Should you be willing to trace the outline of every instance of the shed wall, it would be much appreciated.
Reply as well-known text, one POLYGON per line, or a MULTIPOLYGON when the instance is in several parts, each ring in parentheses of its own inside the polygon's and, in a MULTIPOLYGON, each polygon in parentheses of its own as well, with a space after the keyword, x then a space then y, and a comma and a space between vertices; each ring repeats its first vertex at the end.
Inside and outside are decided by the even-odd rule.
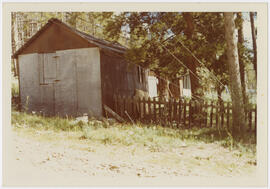
POLYGON ((144 80, 139 82, 138 73, 138 67, 134 64, 129 63, 122 57, 115 55, 102 51, 101 56, 101 73, 102 93, 103 103, 112 108, 113 108, 113 94, 128 96, 134 96, 136 89, 148 92, 148 86, 146 73, 144 76, 144 80))
POLYGON ((39 72, 39 55, 37 54, 29 54, 27 55, 20 55, 18 59, 19 59, 20 67, 19 71, 20 71, 19 75, 20 75, 20 99, 22 104, 22 108, 29 111, 34 110, 39 110, 41 105, 40 98, 40 85, 39 81, 40 77, 39 72))
POLYGON ((100 65, 100 57, 98 48, 87 48, 83 49, 79 49, 59 51, 55 53, 19 55, 20 73, 20 81, 21 99, 22 105, 30 111, 41 111, 48 115, 54 115, 56 114, 61 116, 70 115, 75 116, 87 113, 93 116, 102 116, 101 86, 100 65))

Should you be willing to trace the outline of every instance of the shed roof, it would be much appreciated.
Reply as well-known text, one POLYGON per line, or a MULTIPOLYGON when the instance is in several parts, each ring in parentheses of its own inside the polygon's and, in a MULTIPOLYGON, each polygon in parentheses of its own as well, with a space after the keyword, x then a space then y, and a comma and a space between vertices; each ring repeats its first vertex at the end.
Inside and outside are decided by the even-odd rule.
POLYGON ((100 48, 110 50, 119 53, 124 54, 127 49, 127 47, 125 47, 119 44, 120 43, 115 43, 109 42, 105 40, 99 39, 93 36, 86 33, 80 31, 76 29, 71 27, 59 20, 55 18, 51 18, 46 25, 45 25, 34 35, 20 48, 14 53, 12 57, 15 58, 17 58, 19 54, 21 54, 23 50, 27 47, 44 32, 45 32, 47 28, 51 26, 52 24, 56 24, 61 26, 70 31, 76 34, 85 40, 89 43, 93 44, 99 47, 100 48))

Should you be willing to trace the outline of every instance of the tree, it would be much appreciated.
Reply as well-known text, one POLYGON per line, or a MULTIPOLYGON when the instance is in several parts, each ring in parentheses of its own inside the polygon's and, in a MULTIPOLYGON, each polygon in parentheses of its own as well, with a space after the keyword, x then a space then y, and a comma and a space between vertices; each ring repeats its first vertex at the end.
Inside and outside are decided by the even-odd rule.
MULTIPOLYGON (((197 67, 196 60, 195 61, 191 54, 190 53, 187 57, 187 64, 188 68, 195 74, 191 74, 190 76, 191 84, 191 91, 193 95, 201 95, 199 92, 200 85, 198 79, 195 77, 198 77, 197 71, 197 67)), ((186 27, 184 31, 185 35, 186 35, 188 40, 193 41, 194 39, 194 34, 195 26, 194 26, 192 13, 188 12, 184 12, 186 13, 183 13, 183 17, 186 23, 186 27)), ((191 49, 192 51, 194 50, 192 49, 191 49)))
POLYGON ((243 22, 242 13, 238 12, 240 13, 237 13, 237 23, 236 23, 238 26, 238 48, 239 66, 240 75, 242 90, 243 101, 244 105, 245 113, 247 112, 246 108, 247 104, 246 89, 245 71, 244 53, 245 49, 244 42, 243 25, 243 22))
POLYGON ((253 60, 254 68, 256 75, 257 78, 257 50, 256 35, 254 23, 254 13, 252 12, 250 12, 250 16, 251 28, 252 36, 253 48, 254 56, 253 60))
POLYGON ((244 116, 244 110, 242 94, 241 86, 241 82, 239 68, 239 62, 237 44, 237 40, 236 36, 234 18, 234 14, 231 12, 226 12, 225 14, 224 12, 225 22, 225 35, 227 47, 227 55, 229 68, 230 80, 231 96, 232 100, 232 104, 233 126, 233 130, 232 132, 234 137, 237 137, 239 133, 240 135, 245 125, 244 116))

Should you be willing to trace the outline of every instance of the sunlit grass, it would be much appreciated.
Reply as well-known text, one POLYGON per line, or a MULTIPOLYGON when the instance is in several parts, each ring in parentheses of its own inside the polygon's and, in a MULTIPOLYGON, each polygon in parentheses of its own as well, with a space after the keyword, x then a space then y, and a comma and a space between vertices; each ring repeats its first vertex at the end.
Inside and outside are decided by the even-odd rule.
POLYGON ((110 124, 106 121, 91 120, 86 123, 81 121, 77 121, 73 118, 65 117, 67 118, 55 117, 44 117, 40 115, 27 114, 23 112, 13 111, 12 114, 12 125, 16 128, 26 127, 38 130, 46 130, 70 132, 80 132, 81 134, 79 138, 82 140, 89 140, 104 144, 109 144, 114 145, 119 144, 128 146, 133 145, 138 145, 149 146, 154 151, 158 151, 164 148, 183 146, 199 143, 218 143, 223 146, 231 149, 236 148, 243 152, 256 153, 256 141, 253 133, 246 133, 249 135, 241 141, 235 142, 230 136, 227 131, 223 129, 219 130, 215 128, 203 128, 181 129, 166 128, 159 125, 145 125, 138 123, 136 125, 128 124, 120 124, 118 123, 110 124))

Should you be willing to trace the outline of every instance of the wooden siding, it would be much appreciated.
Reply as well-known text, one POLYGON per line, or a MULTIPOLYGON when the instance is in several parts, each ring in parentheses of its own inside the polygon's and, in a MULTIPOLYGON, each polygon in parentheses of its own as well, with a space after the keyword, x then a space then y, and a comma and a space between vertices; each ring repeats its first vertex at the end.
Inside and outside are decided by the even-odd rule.
POLYGON ((91 44, 79 36, 72 32, 56 24, 52 24, 51 26, 47 28, 35 39, 33 41, 30 45, 23 49, 20 53, 21 54, 43 53, 52 53, 58 50, 76 49, 81 48, 96 47, 95 45, 91 44))
POLYGON ((113 95, 118 94, 126 96, 135 96, 135 89, 141 90, 147 92, 148 90, 147 77, 145 72, 143 82, 140 82, 138 76, 137 66, 133 64, 128 64, 122 57, 106 53, 106 52, 102 51, 101 56, 101 75, 102 91, 102 95, 103 103, 113 109, 113 95))

